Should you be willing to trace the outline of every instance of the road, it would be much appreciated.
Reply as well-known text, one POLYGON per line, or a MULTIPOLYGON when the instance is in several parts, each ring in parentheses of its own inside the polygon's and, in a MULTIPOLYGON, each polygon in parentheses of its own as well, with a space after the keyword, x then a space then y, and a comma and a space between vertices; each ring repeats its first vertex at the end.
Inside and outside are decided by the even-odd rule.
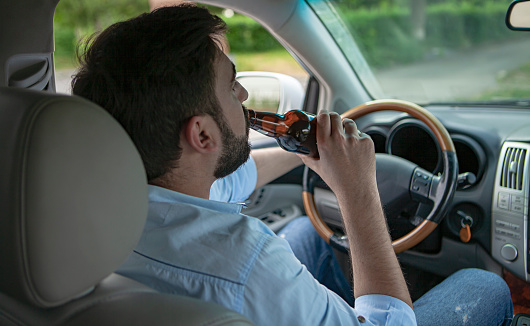
POLYGON ((60 70, 56 71, 55 77, 56 83, 56 92, 59 93, 71 94, 71 88, 70 83, 71 85, 72 76, 75 72, 75 70, 71 69, 67 69, 65 70, 60 70))
POLYGON ((505 42, 451 54, 439 59, 377 72, 374 73, 386 95, 392 98, 404 99, 418 103, 426 103, 436 101, 443 101, 470 98, 496 88, 498 84, 498 78, 504 76, 508 72, 530 62, 530 38, 525 40, 521 40, 505 42))

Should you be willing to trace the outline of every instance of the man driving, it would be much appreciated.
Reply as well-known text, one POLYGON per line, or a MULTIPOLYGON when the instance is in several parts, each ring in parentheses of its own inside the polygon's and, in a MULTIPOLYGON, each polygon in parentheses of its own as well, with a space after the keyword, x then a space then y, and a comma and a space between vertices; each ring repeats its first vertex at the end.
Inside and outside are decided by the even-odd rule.
POLYGON ((117 272, 164 292, 186 295, 217 303, 242 314, 258 325, 413 325, 417 324, 456 325, 472 319, 474 324, 508 325, 513 313, 509 291, 500 277, 485 271, 467 270, 456 273, 416 302, 414 308, 389 236, 376 185, 374 148, 370 138, 358 135, 356 123, 333 112, 321 111, 317 117, 317 137, 320 159, 298 156, 276 149, 254 151, 249 162, 248 119, 243 103, 247 99, 248 93, 235 79, 235 66, 222 51, 220 40, 226 29, 224 21, 205 10, 189 3, 178 6, 161 8, 127 21, 115 24, 88 41, 81 59, 81 66, 72 83, 73 93, 101 105, 120 122, 137 146, 145 166, 149 185, 149 212, 143 235, 131 256, 117 272), (335 193, 340 207, 349 241, 354 282, 352 299, 351 287, 335 277, 314 271, 335 264, 334 256, 324 264, 312 264, 309 260, 330 249, 314 239, 316 232, 308 230, 303 218, 295 220, 297 227, 289 226, 277 236, 258 219, 242 215, 240 204, 209 200, 212 183, 231 174, 232 192, 245 193, 270 181, 299 165, 301 161, 319 174, 335 193), (247 190, 237 189, 240 183, 247 183, 247 190))

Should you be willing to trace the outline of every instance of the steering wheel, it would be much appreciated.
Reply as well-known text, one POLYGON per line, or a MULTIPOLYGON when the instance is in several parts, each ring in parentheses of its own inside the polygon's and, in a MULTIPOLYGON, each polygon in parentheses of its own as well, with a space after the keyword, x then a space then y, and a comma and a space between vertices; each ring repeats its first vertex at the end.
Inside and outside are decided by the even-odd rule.
MULTIPOLYGON (((409 233, 392 242, 395 252, 399 253, 409 249, 423 240, 436 228, 443 218, 453 197, 457 185, 458 173, 458 164, 454 145, 448 132, 438 119, 427 110, 413 103, 399 100, 376 100, 358 106, 344 113, 341 118, 356 119, 370 113, 389 110, 404 112, 424 122, 433 133, 442 151, 443 165, 443 173, 439 175, 434 175, 430 172, 409 161, 399 157, 386 154, 376 154, 376 168, 377 182, 382 204, 385 209, 399 207, 406 203, 413 201, 421 203, 432 203, 432 208, 427 217, 409 233)), ((320 177, 306 166, 304 173, 303 182, 303 201, 306 212, 317 232, 328 243, 343 252, 349 250, 349 244, 346 236, 334 233, 322 219, 317 209, 314 197, 314 183, 320 177)))

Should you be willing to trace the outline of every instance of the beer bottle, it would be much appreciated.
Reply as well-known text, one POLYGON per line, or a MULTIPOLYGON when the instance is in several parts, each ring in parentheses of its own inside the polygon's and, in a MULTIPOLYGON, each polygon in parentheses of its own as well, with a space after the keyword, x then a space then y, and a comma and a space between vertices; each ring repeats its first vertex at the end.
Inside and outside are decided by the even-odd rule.
POLYGON ((293 152, 309 155, 315 157, 319 157, 316 141, 316 122, 315 115, 298 110, 293 110, 289 111, 283 115, 267 112, 258 112, 248 109, 248 115, 251 129, 255 130, 267 136, 276 138, 279 145, 282 149, 293 152))

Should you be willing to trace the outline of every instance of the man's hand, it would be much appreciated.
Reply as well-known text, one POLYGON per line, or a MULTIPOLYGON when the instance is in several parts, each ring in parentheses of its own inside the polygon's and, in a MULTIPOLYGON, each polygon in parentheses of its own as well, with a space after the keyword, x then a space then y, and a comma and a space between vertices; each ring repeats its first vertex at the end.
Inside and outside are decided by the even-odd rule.
POLYGON ((318 159, 303 155, 299 155, 305 164, 321 176, 335 193, 338 195, 345 191, 349 193, 355 187, 355 183, 361 184, 365 187, 376 188, 375 175, 375 163, 374 146, 370 137, 359 132, 353 120, 349 119, 341 120, 340 115, 334 112, 328 113, 322 110, 317 117, 317 144, 320 156, 318 159))
POLYGON ((317 145, 320 155, 320 159, 300 155, 305 164, 319 174, 335 193, 343 218, 345 230, 349 240, 354 280, 354 291, 355 297, 370 294, 381 294, 390 296, 400 299, 412 307, 412 304, 405 281, 393 249, 381 205, 376 180, 376 167, 373 141, 367 136, 359 133, 354 122, 347 118, 343 122, 337 113, 320 112, 317 117, 317 145))

